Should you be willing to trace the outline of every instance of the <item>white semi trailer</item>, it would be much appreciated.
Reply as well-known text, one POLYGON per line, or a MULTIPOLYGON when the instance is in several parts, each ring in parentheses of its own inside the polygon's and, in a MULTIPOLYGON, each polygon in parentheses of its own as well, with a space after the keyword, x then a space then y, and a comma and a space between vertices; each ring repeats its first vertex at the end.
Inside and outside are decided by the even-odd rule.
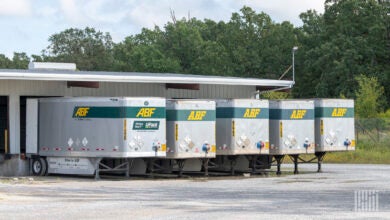
POLYGON ((208 175, 208 164, 210 158, 215 158, 216 154, 216 143, 215 139, 216 133, 216 121, 215 101, 209 100, 184 100, 167 100, 167 153, 165 163, 165 170, 178 170, 181 177, 183 171, 201 171, 202 166, 205 172, 205 175, 208 175))
POLYGON ((31 170, 34 175, 44 175, 48 173, 67 174, 79 174, 94 175, 99 178, 99 171, 106 171, 125 172, 127 177, 134 158, 140 158, 166 157, 166 113, 165 109, 166 103, 165 98, 140 97, 136 98, 116 97, 112 98, 98 97, 82 97, 78 98, 55 98, 27 99, 26 128, 26 154, 31 160, 31 170))
POLYGON ((246 171, 250 167, 252 168, 252 172, 263 169, 264 165, 260 162, 264 155, 269 155, 269 100, 247 99, 222 99, 220 100, 216 100, 216 125, 217 135, 216 139, 217 147, 217 156, 216 161, 218 169, 221 169, 225 171, 230 170, 233 175, 235 170, 246 171))

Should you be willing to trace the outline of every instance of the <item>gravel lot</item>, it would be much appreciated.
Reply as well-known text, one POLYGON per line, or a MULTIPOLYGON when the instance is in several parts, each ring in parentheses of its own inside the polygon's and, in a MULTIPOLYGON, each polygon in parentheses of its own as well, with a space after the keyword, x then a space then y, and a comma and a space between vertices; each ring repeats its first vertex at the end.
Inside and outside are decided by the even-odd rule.
MULTIPOLYGON (((285 175, 278 177, 271 175, 267 177, 257 176, 247 177, 194 177, 181 179, 169 178, 134 178, 127 180, 114 177, 104 178, 100 181, 94 181, 92 177, 53 176, 38 178, 34 177, 18 178, 4 178, 0 180, 0 219, 125 219, 281 219, 390 219, 390 165, 365 165, 323 164, 324 173, 316 173, 316 164, 299 165, 301 173, 297 175, 285 175), (363 199, 355 199, 355 191, 376 190, 373 194, 378 199, 375 203, 378 209, 372 207, 370 212, 355 210, 355 204, 369 204, 363 199)), ((283 164, 283 171, 292 172, 292 166, 283 164)))

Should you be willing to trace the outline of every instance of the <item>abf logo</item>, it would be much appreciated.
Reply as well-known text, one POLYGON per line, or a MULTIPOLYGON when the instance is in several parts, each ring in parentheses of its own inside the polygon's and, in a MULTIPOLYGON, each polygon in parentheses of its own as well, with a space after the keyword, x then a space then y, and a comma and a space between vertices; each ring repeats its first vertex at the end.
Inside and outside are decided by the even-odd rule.
POLYGON ((260 113, 261 109, 251 109, 247 108, 245 111, 244 116, 242 117, 247 118, 256 118, 259 113, 260 113))
POLYGON ((188 120, 199 120, 197 121, 203 120, 203 119, 206 115, 207 112, 205 111, 191 111, 187 119, 188 120))
POLYGON ((307 111, 308 110, 293 110, 293 111, 290 117, 292 119, 302 119, 305 115, 307 111))
POLYGON ((90 108, 88 107, 78 107, 76 111, 75 112, 74 117, 86 117, 90 108))
POLYGON ((152 116, 154 113, 156 109, 157 108, 141 108, 137 114, 136 116, 137 118, 139 117, 148 118, 152 117, 152 116))
POLYGON ((345 108, 334 108, 332 112, 332 117, 341 117, 345 116, 345 115, 347 111, 347 109, 345 108))

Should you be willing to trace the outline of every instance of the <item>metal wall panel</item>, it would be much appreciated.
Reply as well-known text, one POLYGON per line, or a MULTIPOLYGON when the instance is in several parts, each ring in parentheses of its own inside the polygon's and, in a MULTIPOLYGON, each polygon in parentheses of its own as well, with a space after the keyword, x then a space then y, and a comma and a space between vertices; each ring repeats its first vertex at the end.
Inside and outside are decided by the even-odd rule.
POLYGON ((200 90, 192 90, 172 89, 168 89, 166 96, 168 98, 189 98, 210 99, 233 98, 250 98, 255 90, 255 86, 240 86, 220 85, 200 85, 200 90))
POLYGON ((164 84, 138 83, 118 83, 100 82, 100 88, 97 89, 93 88, 67 87, 67 83, 63 81, 32 81, 10 80, 0 80, 0 95, 16 94, 22 96, 145 96, 175 98, 199 98, 203 99, 232 98, 250 98, 253 92, 255 92, 255 86, 241 86, 219 85, 200 85, 200 90, 170 89, 166 89, 164 84))
POLYGON ((100 88, 88 88, 72 87, 68 88, 66 82, 56 81, 28 81, 6 80, 0 80, 0 94, 6 95, 15 94, 22 96, 136 96, 142 96, 165 97, 166 92, 165 85, 163 84, 135 83, 114 83, 100 82, 100 88))

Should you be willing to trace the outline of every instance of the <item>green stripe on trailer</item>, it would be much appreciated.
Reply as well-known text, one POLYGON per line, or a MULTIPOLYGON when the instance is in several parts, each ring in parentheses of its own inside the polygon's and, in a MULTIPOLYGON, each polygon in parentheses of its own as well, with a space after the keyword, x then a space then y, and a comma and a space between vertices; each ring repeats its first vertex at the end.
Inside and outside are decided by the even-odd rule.
POLYGON ((216 111, 214 110, 167 110, 167 121, 215 121, 216 117, 216 111))
POLYGON ((316 107, 315 110, 315 117, 318 118, 353 118, 354 116, 354 108, 340 107, 316 107))
POLYGON ((267 108, 251 108, 235 107, 237 108, 231 107, 218 107, 216 110, 216 117, 219 118, 245 118, 249 119, 253 118, 260 119, 268 119, 269 117, 269 109, 267 108))
POLYGON ((165 107, 113 107, 91 106, 75 106, 72 117, 75 118, 165 118, 166 114, 165 113, 165 107))
POLYGON ((270 119, 273 120, 305 120, 314 119, 314 109, 270 109, 270 119))

